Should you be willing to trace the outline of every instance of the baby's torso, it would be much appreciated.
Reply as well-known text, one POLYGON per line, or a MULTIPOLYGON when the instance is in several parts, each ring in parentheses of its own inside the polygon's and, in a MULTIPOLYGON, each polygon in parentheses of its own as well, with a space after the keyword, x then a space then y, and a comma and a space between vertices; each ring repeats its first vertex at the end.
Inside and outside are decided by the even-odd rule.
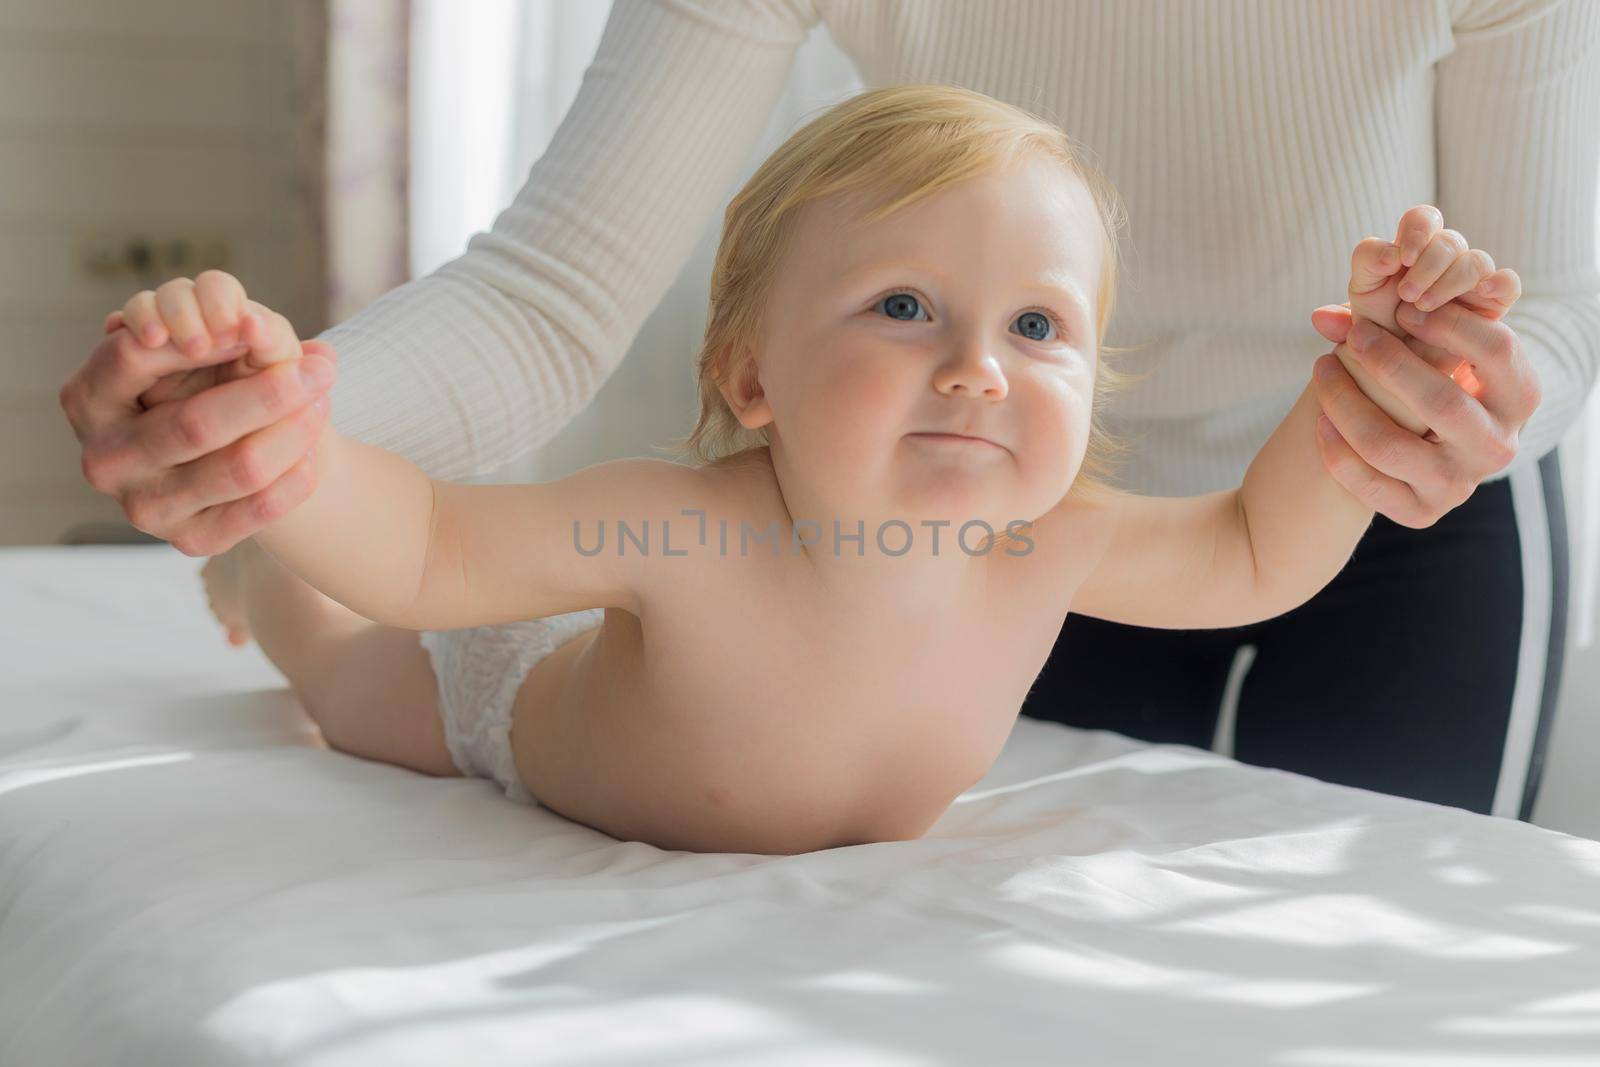
POLYGON ((788 520, 769 462, 707 468, 708 547, 656 560, 639 615, 607 608, 604 625, 568 643, 538 665, 519 695, 527 721, 543 717, 538 736, 563 738, 569 752, 519 750, 519 765, 542 804, 621 839, 647 840, 664 847, 764 852, 799 851, 858 842, 919 837, 957 796, 985 775, 1008 737, 1024 698, 1053 647, 1072 595, 1094 561, 1097 536, 1036 524, 1031 550, 997 548, 970 561, 983 569, 966 601, 935 613, 884 604, 846 610, 820 594, 810 565, 786 543, 739 550, 740 519, 759 529, 788 520), (718 550, 718 514, 729 518, 728 550, 718 550))

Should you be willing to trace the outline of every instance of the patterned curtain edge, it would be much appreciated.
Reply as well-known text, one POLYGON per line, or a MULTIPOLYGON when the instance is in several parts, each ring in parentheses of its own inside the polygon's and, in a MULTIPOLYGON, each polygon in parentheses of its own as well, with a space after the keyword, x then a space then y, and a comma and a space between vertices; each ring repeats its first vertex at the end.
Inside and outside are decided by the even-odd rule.
POLYGON ((295 65, 296 168, 295 175, 297 288, 302 314, 294 320, 305 338, 346 319, 408 279, 410 134, 409 108, 411 0, 292 0, 295 65))
POLYGON ((314 336, 330 326, 327 287, 327 250, 325 200, 325 176, 328 0, 292 0, 290 7, 294 56, 292 105, 295 129, 294 206, 294 239, 295 291, 299 311, 292 317, 302 338, 314 336))

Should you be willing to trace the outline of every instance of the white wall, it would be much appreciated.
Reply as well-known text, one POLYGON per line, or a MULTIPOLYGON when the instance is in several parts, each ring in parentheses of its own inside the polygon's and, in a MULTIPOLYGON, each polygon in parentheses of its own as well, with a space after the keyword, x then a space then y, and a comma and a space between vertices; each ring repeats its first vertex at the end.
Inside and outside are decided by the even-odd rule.
POLYGON ((68 526, 85 521, 124 522, 118 503, 87 485, 80 471, 81 450, 57 402, 58 389, 90 353, 106 314, 149 283, 137 277, 95 278, 81 266, 91 242, 120 242, 131 235, 221 234, 231 245, 231 269, 259 299, 293 317, 300 300, 293 267, 292 55, 286 6, 243 0, 8 0, 0 6, 0 544, 54 543, 68 526))

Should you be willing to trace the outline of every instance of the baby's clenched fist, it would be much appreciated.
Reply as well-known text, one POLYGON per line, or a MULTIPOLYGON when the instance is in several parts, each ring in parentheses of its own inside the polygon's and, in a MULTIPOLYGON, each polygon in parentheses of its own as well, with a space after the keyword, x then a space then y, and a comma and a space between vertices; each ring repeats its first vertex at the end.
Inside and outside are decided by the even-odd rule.
POLYGON ((154 290, 144 290, 129 298, 122 308, 109 314, 105 324, 106 333, 124 326, 147 347, 158 347, 170 341, 188 356, 198 357, 217 349, 241 346, 249 368, 257 370, 300 356, 300 346, 293 327, 285 317, 248 297, 238 278, 219 270, 206 270, 193 279, 182 277, 170 280, 154 290), (245 334, 252 318, 258 330, 253 339, 245 334))
MULTIPOLYGON (((1500 319, 1521 295, 1520 279, 1513 270, 1497 268, 1487 252, 1471 248, 1459 232, 1443 228, 1442 214, 1432 205, 1419 205, 1402 215, 1393 243, 1373 236, 1360 242, 1353 253, 1348 291, 1353 326, 1365 318, 1405 341, 1410 336, 1395 316, 1403 301, 1429 312, 1453 300, 1487 318, 1500 319)), ((1421 435, 1429 430, 1399 399, 1382 387, 1343 343, 1334 351, 1365 394, 1397 423, 1421 435)), ((1477 384, 1470 371, 1458 371, 1450 376, 1476 396, 1477 384)))

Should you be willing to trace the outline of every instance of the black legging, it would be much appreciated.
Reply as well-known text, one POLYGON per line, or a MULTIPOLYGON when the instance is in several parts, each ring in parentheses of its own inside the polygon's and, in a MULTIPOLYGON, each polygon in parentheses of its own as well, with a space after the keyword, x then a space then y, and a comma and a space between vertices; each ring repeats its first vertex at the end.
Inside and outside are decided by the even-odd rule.
POLYGON ((1377 514, 1344 569, 1312 599, 1279 617, 1240 627, 1210 630, 1149 629, 1070 614, 1021 712, 1079 728, 1110 730, 1143 740, 1212 749, 1220 712, 1227 703, 1236 709, 1231 755, 1242 762, 1305 774, 1325 781, 1527 820, 1534 808, 1559 687, 1566 627, 1567 544, 1558 455, 1554 449, 1519 477, 1520 506, 1514 506, 1511 477, 1480 485, 1469 499, 1426 529, 1413 530, 1377 514), (1524 636, 1525 571, 1538 584, 1533 604, 1549 606, 1547 629, 1540 610, 1524 636), (1236 658, 1248 672, 1240 684, 1235 655, 1245 644, 1255 648, 1236 658))

